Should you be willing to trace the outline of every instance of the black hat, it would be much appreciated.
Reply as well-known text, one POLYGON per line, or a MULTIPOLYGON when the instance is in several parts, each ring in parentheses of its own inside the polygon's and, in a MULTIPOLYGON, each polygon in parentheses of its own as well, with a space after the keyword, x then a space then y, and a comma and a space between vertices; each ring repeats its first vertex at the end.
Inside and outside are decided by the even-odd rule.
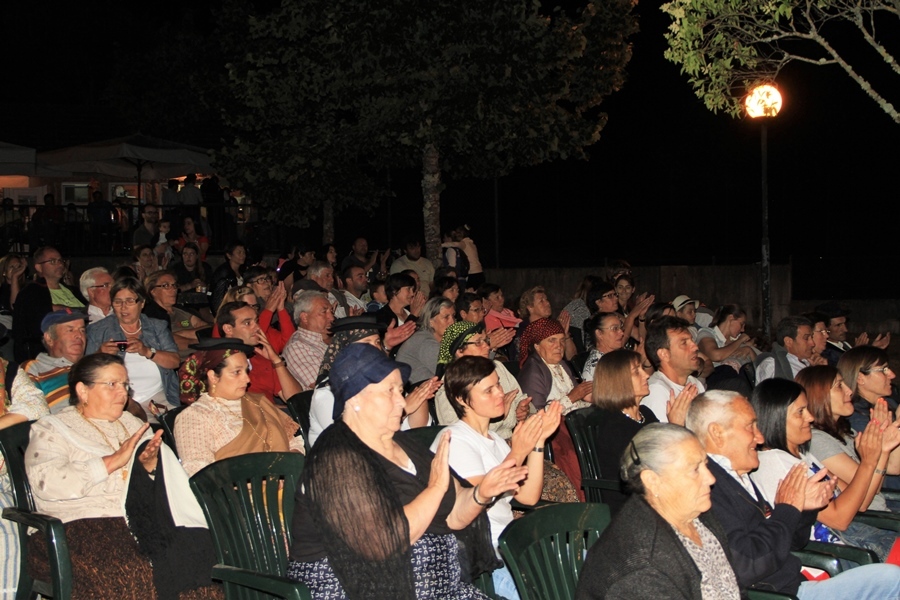
POLYGON ((361 315, 341 318, 334 320, 330 328, 332 333, 336 333, 340 331, 363 330, 371 330, 374 332, 385 332, 388 326, 384 323, 377 320, 373 312, 361 315))
POLYGON ((393 361, 381 351, 368 344, 351 344, 338 354, 329 374, 329 380, 334 397, 333 417, 337 419, 342 412, 346 401, 356 395, 368 385, 374 383, 379 383, 395 370, 399 370, 404 383, 408 380, 411 370, 409 365, 393 361))
POLYGON ((254 347, 244 343, 241 339, 235 338, 208 338, 197 342, 199 343, 189 345, 190 348, 200 351, 227 350, 238 350, 244 353, 249 357, 253 356, 255 351, 254 347))

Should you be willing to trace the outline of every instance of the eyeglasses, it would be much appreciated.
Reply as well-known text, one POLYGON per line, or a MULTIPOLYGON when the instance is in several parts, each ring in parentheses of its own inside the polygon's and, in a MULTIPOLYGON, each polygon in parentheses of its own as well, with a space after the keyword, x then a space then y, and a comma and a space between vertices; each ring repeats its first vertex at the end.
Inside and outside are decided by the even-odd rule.
POLYGON ((879 373, 886 374, 887 376, 888 372, 894 373, 890 366, 886 365, 882 367, 874 367, 861 371, 866 374, 879 373))
POLYGON ((475 340, 464 342, 461 346, 474 345, 480 347, 490 345, 490 337, 485 338, 480 340, 475 340))
POLYGON ((39 262, 35 263, 36 265, 49 264, 53 266, 56 266, 61 264, 64 265, 68 263, 67 259, 59 257, 61 258, 53 258, 39 262))
POLYGON ((616 326, 604 327, 599 327, 596 329, 601 330, 607 330, 615 332, 618 331, 624 331, 624 327, 621 325, 614 325, 616 326))
POLYGON ((481 307, 470 307, 470 309, 465 312, 476 313, 483 313, 485 308, 481 307))
POLYGON ((118 307, 125 306, 133 306, 140 302, 138 299, 133 297, 128 297, 130 298, 118 299, 113 300, 111 304, 118 307))
POLYGON ((114 390, 120 387, 127 393, 129 393, 133 390, 131 383, 128 381, 87 381, 86 383, 90 385, 102 385, 106 386, 109 390, 114 390))
POLYGON ((266 276, 262 276, 248 282, 249 285, 260 284, 264 284, 269 283, 271 286, 272 282, 270 278, 266 276))
POLYGON ((111 286, 111 282, 107 282, 107 283, 89 286, 89 289, 109 289, 111 286))
POLYGON ((822 334, 827 334, 830 332, 826 329, 817 329, 813 331, 815 332, 813 333, 822 334))

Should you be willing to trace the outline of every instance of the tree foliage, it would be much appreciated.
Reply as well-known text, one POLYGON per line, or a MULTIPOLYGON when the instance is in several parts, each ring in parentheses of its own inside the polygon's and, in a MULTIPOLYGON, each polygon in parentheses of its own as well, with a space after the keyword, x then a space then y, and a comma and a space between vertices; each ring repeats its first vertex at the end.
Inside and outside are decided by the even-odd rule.
POLYGON ((822 66, 838 66, 854 81, 896 122, 900 123, 900 112, 873 86, 871 77, 866 74, 873 63, 884 62, 889 68, 883 75, 892 79, 900 76, 900 66, 892 53, 900 36, 896 21, 900 15, 900 4, 895 0, 673 0, 661 7, 673 19, 666 37, 669 47, 665 55, 667 59, 680 65, 698 96, 713 111, 723 110, 734 116, 741 114, 741 99, 755 84, 773 81, 784 67, 793 61, 822 66))
MULTIPOLYGON (((627 39, 636 29, 631 0, 592 0, 574 17, 559 11, 542 15, 538 1, 462 2, 451 0, 311 0, 301 3, 284 0, 279 8, 266 15, 249 17, 242 53, 229 63, 230 88, 238 102, 225 110, 225 121, 234 133, 234 141, 222 151, 221 161, 229 170, 243 173, 248 186, 291 185, 296 193, 282 199, 288 214, 297 201, 314 204, 337 193, 348 203, 378 196, 378 183, 371 175, 381 168, 421 165, 433 171, 436 156, 439 170, 423 177, 423 194, 434 201, 440 190, 441 173, 457 176, 495 176, 516 167, 553 159, 584 156, 584 148, 596 141, 607 117, 597 109, 604 97, 624 84, 624 67, 631 55, 627 39)), ((430 256, 437 256, 438 207, 426 207, 426 239, 430 256)))

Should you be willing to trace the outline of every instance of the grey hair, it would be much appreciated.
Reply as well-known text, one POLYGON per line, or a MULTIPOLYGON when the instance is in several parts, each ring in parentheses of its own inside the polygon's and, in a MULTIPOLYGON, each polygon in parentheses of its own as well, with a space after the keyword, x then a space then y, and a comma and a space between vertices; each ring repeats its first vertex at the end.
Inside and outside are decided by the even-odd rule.
POLYGON ((88 299, 88 291, 92 286, 96 284, 96 276, 100 274, 109 274, 108 270, 103 267, 94 267, 83 272, 79 280, 79 286, 83 297, 88 299))
POLYGON ((693 433, 684 427, 668 423, 653 423, 645 426, 637 433, 625 449, 620 464, 620 475, 630 489, 637 494, 644 495, 646 491, 640 476, 641 472, 649 470, 659 474, 663 468, 675 461, 678 457, 672 452, 673 447, 682 442, 689 439, 696 439, 693 433))
POLYGON ((328 262, 324 261, 316 260, 308 268, 306 278, 311 279, 312 277, 320 275, 325 269, 334 269, 328 262))
POLYGON ((431 320, 440 313, 441 308, 455 308, 454 303, 450 300, 441 296, 437 296, 428 300, 424 306, 419 322, 418 329, 421 331, 433 332, 433 328, 431 324, 431 320))
POLYGON ((724 390, 710 390, 694 398, 692 402, 686 417, 685 426, 696 435, 702 446, 706 447, 706 441, 709 426, 714 423, 726 426, 731 423, 732 417, 731 405, 739 398, 747 399, 738 392, 724 390))
POLYGON ((299 324, 299 318, 301 313, 307 313, 312 310, 316 299, 323 299, 326 303, 330 303, 326 294, 322 292, 313 290, 301 290, 294 295, 293 300, 294 309, 293 314, 294 322, 299 324))

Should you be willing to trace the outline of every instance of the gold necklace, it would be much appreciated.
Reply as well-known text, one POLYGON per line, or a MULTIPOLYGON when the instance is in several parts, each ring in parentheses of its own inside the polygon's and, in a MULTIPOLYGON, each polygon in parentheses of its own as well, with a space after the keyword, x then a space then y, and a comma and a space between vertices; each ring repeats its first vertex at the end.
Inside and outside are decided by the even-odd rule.
MULTIPOLYGON (((81 410, 76 410, 80 416, 102 436, 108 447, 115 453, 118 449, 112 445, 106 434, 95 424, 87 417, 83 413, 81 410)), ((123 442, 128 439, 128 432, 124 425, 120 420, 114 421, 119 424, 125 434, 125 440, 122 441, 116 440, 119 444, 120 449, 123 442)), ((128 475, 128 468, 127 465, 122 468, 122 480, 125 481, 128 475)))

